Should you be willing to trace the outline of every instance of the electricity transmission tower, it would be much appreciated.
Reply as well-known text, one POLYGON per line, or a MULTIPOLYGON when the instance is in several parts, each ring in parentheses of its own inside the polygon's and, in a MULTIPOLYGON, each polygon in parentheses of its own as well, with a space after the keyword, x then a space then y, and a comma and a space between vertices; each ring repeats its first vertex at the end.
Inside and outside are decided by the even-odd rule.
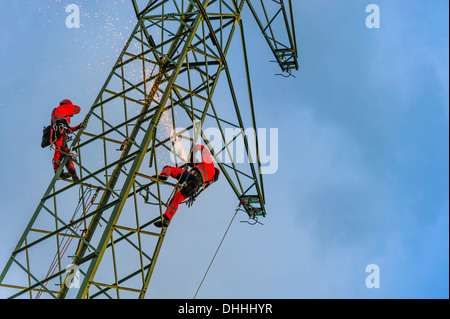
POLYGON ((182 154, 174 146, 180 139, 189 142, 188 155, 196 141, 201 139, 211 151, 221 171, 221 182, 227 181, 250 218, 266 215, 263 183, 257 135, 249 136, 245 131, 248 126, 256 131, 256 126, 242 16, 243 10, 248 10, 253 15, 279 66, 286 75, 298 68, 291 0, 132 0, 137 19, 136 25, 93 104, 84 120, 87 125, 77 133, 71 144, 80 181, 76 183, 59 178, 67 157, 50 183, 0 275, 0 286, 13 298, 144 298, 167 228, 157 229, 152 223, 161 219, 176 184, 161 182, 152 177, 161 171, 164 165, 184 165, 182 154), (247 79, 248 101, 239 102, 227 60, 227 54, 235 34, 240 35, 244 68, 240 72, 247 79), (239 163, 233 157, 232 144, 239 139, 242 143, 247 161, 239 163), (211 127, 219 132, 222 140, 219 148, 209 141, 205 129, 211 127), (216 101, 213 97, 217 90, 228 97, 216 101), (223 132, 230 127, 236 133, 229 137, 223 132), (245 104, 245 119, 241 114, 244 109, 240 104, 245 104))

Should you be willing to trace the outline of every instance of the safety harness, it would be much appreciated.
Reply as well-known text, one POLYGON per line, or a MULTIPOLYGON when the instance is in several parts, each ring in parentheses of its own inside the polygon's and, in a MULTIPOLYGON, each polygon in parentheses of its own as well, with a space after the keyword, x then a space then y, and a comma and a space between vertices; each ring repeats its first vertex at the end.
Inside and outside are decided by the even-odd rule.
POLYGON ((199 187, 198 187, 196 191, 184 201, 181 203, 186 203, 188 207, 191 207, 195 201, 198 196, 207 188, 216 181, 214 178, 213 179, 208 181, 204 183, 199 187))

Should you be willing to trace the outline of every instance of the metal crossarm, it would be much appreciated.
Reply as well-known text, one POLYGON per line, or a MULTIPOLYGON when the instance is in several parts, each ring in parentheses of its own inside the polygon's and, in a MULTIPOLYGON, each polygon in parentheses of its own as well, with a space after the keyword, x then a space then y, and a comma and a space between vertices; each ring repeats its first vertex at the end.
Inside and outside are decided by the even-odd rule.
POLYGON ((289 72, 294 69, 298 71, 298 57, 296 45, 296 40, 291 0, 246 0, 247 3, 253 15, 256 20, 282 71, 289 72))

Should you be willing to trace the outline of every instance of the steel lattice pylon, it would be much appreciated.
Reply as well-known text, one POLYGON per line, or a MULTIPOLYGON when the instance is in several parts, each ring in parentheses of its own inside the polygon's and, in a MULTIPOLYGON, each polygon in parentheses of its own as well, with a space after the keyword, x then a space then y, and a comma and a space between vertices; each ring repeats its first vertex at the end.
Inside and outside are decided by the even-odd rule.
POLYGON ((11 290, 11 297, 90 298, 144 298, 166 231, 155 228, 152 223, 161 219, 176 184, 158 181, 151 176, 159 173, 170 156, 181 166, 181 157, 174 153, 172 131, 183 126, 193 142, 201 138, 210 149, 227 181, 250 217, 265 216, 265 200, 257 137, 245 135, 245 128, 226 57, 235 31, 240 31, 249 96, 251 127, 256 130, 256 126, 241 13, 247 3, 283 72, 298 68, 291 3, 283 1, 217 0, 152 0, 140 1, 132 0, 138 22, 84 121, 88 125, 75 136, 72 146, 80 182, 74 183, 59 178, 65 160, 52 180, 0 276, 0 287, 11 290), (234 162, 229 147, 238 138, 242 139, 249 161, 244 165, 234 162), (226 109, 217 107, 212 98, 218 86, 227 88, 231 102, 226 109), (204 127, 214 127, 221 132, 223 148, 217 149, 213 147, 204 131, 204 127), (77 268, 81 277, 78 289, 68 288, 77 268), (227 140, 225 128, 234 128, 238 133, 227 140), (61 257, 69 255, 73 258, 69 265, 61 257), (118 265, 118 261, 125 258, 129 262, 118 265), (252 154, 251 145, 255 145, 256 149, 252 154), (229 161, 223 161, 224 155, 229 161))

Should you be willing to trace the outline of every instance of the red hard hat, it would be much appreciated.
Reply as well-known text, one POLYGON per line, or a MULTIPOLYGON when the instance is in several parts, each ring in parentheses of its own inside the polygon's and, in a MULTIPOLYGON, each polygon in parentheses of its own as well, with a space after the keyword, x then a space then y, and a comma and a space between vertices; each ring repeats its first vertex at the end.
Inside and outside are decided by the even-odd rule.
POLYGON ((73 104, 70 100, 66 99, 65 99, 61 101, 60 104, 61 105, 66 105, 64 104, 72 105, 73 104))

